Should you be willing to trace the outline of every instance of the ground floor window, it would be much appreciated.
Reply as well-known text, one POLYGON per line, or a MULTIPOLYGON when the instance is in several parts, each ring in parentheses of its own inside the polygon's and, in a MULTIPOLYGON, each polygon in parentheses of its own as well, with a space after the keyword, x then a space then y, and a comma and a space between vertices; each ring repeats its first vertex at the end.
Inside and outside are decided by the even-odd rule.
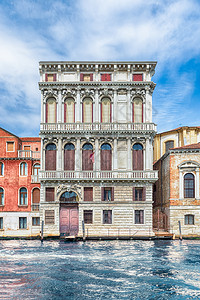
POLYGON ((27 217, 19 217, 19 229, 27 229, 27 217))
POLYGON ((45 213, 45 224, 50 225, 50 224, 54 224, 55 223, 55 219, 54 210, 46 210, 45 213))
POLYGON ((112 210, 103 210, 103 224, 112 224, 112 210))
POLYGON ((32 226, 39 226, 40 224, 40 217, 32 217, 32 226))
POLYGON ((194 225, 194 215, 185 215, 185 225, 194 225))
POLYGON ((144 224, 144 211, 142 210, 135 210, 135 224, 144 224))
POLYGON ((91 210, 84 210, 84 223, 87 224, 92 224, 93 222, 93 211, 91 210))
POLYGON ((3 217, 0 217, 0 229, 3 229, 3 217))

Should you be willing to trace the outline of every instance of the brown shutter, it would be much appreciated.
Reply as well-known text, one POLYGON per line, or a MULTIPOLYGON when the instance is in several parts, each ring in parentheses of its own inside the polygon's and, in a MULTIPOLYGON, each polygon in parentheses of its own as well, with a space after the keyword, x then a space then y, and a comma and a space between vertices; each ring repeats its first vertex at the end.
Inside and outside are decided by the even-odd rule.
POLYGON ((93 73, 91 73, 90 76, 90 81, 93 81, 93 73))
POLYGON ((133 150, 132 158, 133 170, 143 170, 143 150, 133 150))
POLYGON ((145 201, 146 199, 146 187, 143 187, 142 194, 142 201, 145 201))
POLYGON ((53 81, 56 81, 56 74, 53 74, 53 81))
POLYGON ((112 210, 108 210, 108 224, 112 224, 112 210))
POLYGON ((83 73, 81 73, 80 76, 80 81, 83 81, 84 79, 83 73))
POLYGON ((54 210, 45 210, 45 224, 54 224, 55 222, 55 214, 54 210))
POLYGON ((133 74, 133 81, 143 81, 143 74, 133 74))
POLYGON ((91 187, 84 187, 84 201, 93 201, 93 188, 91 187))
POLYGON ((104 201, 104 187, 101 187, 101 201, 104 201))
POLYGON ((45 74, 45 81, 48 81, 48 74, 45 74))
POLYGON ((33 191, 32 198, 32 202, 33 204, 37 204, 40 203, 40 190, 37 188, 36 187, 33 191))
POLYGON ((64 150, 64 170, 74 170, 75 168, 75 150, 64 150))
POLYGON ((54 201, 54 188, 49 188, 51 187, 47 188, 46 189, 46 200, 47 202, 51 202, 54 201))
POLYGON ((142 210, 140 210, 140 224, 144 224, 144 211, 142 210))
POLYGON ((101 170, 112 170, 112 150, 101 150, 101 170))
POLYGON ((133 201, 135 201, 135 187, 133 187, 133 201))
POLYGON ((66 101, 64 104, 64 123, 66 123, 66 101))
POLYGON ((46 150, 45 153, 45 170, 56 170, 56 150, 46 150))
POLYGON ((93 170, 93 165, 91 157, 92 153, 93 155, 93 150, 82 150, 82 168, 83 172, 85 170, 93 170))
POLYGON ((111 201, 114 201, 114 187, 112 187, 111 190, 111 201))

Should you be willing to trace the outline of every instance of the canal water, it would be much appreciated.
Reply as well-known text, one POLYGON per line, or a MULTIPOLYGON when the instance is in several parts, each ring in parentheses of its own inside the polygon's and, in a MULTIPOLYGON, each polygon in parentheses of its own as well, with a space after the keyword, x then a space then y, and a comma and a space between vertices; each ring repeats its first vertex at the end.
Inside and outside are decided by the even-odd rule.
POLYGON ((45 241, 42 243, 36 240, 32 241, 16 240, 9 240, 5 241, 0 241, 0 299, 121 299, 200 299, 200 241, 193 240, 173 241, 109 241, 66 243, 62 241, 45 241))

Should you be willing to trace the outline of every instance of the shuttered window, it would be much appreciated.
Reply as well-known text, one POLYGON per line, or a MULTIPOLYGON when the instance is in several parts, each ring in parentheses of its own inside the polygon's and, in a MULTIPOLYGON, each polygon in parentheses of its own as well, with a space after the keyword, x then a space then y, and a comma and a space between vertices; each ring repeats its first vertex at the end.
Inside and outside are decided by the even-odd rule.
POLYGON ((50 82, 56 81, 56 74, 54 73, 55 74, 52 73, 50 74, 45 74, 45 81, 50 82))
POLYGON ((0 176, 4 176, 4 165, 1 161, 0 164, 0 176))
POLYGON ((64 122, 67 123, 74 123, 75 121, 75 103, 73 98, 69 98, 65 101, 64 106, 64 122))
POLYGON ((92 99, 88 98, 85 98, 83 102, 83 122, 86 123, 92 123, 93 121, 93 106, 92 99))
POLYGON ((88 81, 93 81, 93 74, 92 73, 88 74, 89 73, 85 74, 81 73, 80 76, 80 81, 85 81, 90 82, 88 81))
POLYGON ((114 201, 114 187, 102 187, 101 190, 101 200, 104 201, 114 201))
POLYGON ((54 210, 45 210, 45 224, 47 225, 50 224, 48 225, 53 224, 55 223, 55 214, 54 210))
POLYGON ((93 148, 92 144, 88 143, 87 143, 83 145, 82 150, 82 168, 83 172, 85 170, 93 170, 93 148))
POLYGON ((133 81, 143 81, 143 74, 133 74, 133 81))
POLYGON ((50 98, 50 100, 49 98, 46 104, 46 122, 49 123, 56 123, 56 100, 54 98, 50 98))
POLYGON ((143 146, 141 144, 137 143, 133 145, 132 158, 133 170, 143 170, 143 146))
POLYGON ((184 198, 195 198, 195 178, 193 174, 192 173, 188 173, 184 175, 184 198))
POLYGON ((136 123, 142 123, 143 121, 143 104, 141 99, 139 98, 135 98, 133 102, 133 122, 136 123))
POLYGON ((103 224, 112 224, 112 210, 103 210, 103 224))
POLYGON ((14 142, 7 142, 7 152, 14 152, 14 142))
POLYGON ((54 188, 55 187, 47 187, 46 190, 46 202, 53 202, 55 197, 54 188))
POLYGON ((3 188, 0 188, 0 205, 3 206, 4 204, 4 192, 3 188))
POLYGON ((146 199, 146 189, 145 187, 141 188, 139 188, 133 187, 133 201, 145 201, 146 199))
POLYGON ((56 170, 56 145, 54 144, 49 144, 46 146, 45 157, 45 170, 56 170))
POLYGON ((93 201, 93 187, 84 187, 84 201, 93 201))
POLYGON ((34 188, 32 192, 32 204, 36 204, 40 203, 40 190, 38 188, 34 188))
POLYGON ((165 142, 165 152, 168 152, 170 150, 168 149, 174 148, 174 141, 172 140, 165 142))
POLYGON ((112 122, 111 121, 111 102, 109 98, 103 98, 101 104, 101 122, 106 123, 112 122))
POLYGON ((144 224, 144 211, 142 210, 135 210, 135 224, 144 224))
POLYGON ((108 73, 104 74, 101 74, 101 81, 111 81, 111 74, 106 74, 108 73))
POLYGON ((20 197, 19 204, 22 205, 27 205, 28 204, 27 201, 27 189, 25 188, 20 188, 20 197))
POLYGON ((84 213, 84 223, 87 224, 92 224, 93 222, 93 211, 91 210, 84 210, 83 215, 84 213))
POLYGON ((101 146, 101 170, 112 170, 112 153, 111 146, 108 144, 106 143, 101 146))
POLYGON ((75 170, 75 146, 71 143, 69 143, 65 145, 64 150, 64 170, 75 170))

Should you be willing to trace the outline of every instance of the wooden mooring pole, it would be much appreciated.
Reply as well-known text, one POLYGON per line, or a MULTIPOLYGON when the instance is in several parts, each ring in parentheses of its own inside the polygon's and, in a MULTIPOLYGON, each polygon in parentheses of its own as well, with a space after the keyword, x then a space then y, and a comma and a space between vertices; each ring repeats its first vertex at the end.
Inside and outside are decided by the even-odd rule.
POLYGON ((82 225, 83 237, 83 238, 84 243, 86 239, 85 232, 85 226, 84 221, 82 221, 82 225))
POLYGON ((181 226, 181 222, 179 221, 178 220, 179 226, 179 239, 182 240, 181 226))
POLYGON ((41 240, 43 243, 43 238, 44 224, 44 220, 42 220, 41 229, 41 240))

